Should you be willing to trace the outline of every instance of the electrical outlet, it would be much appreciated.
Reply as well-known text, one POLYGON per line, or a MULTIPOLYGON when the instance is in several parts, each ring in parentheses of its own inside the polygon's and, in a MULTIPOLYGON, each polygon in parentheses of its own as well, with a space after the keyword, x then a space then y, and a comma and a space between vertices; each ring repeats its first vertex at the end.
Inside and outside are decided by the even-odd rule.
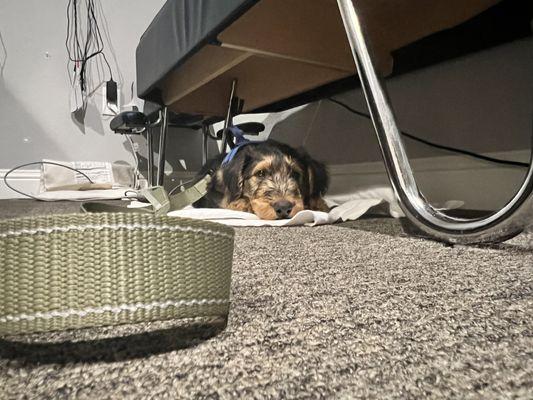
POLYGON ((119 100, 119 96, 118 95, 116 99, 116 103, 114 102, 109 102, 107 96, 107 85, 104 84, 102 87, 102 115, 107 116, 114 116, 118 114, 119 114, 120 110, 119 100))

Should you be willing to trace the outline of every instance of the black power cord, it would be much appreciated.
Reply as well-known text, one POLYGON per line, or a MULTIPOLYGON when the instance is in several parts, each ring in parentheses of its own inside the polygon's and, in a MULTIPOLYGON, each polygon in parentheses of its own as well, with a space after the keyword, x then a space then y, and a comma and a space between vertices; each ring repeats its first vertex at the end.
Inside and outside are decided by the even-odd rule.
MULTIPOLYGON (((440 144, 425 140, 404 131, 400 131, 402 135, 410 139, 424 144, 433 147, 444 150, 461 154, 480 159, 485 161, 507 165, 527 168, 530 164, 521 162, 496 158, 483 155, 466 150, 440 144)), ((371 120, 371 116, 363 112, 357 110, 340 101, 333 98, 328 98, 328 100, 344 108, 354 114, 371 120)))

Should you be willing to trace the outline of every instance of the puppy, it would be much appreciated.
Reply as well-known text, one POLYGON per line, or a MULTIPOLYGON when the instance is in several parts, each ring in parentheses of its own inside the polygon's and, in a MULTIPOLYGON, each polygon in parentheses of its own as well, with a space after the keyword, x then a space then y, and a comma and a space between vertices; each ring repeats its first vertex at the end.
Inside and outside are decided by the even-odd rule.
POLYGON ((290 218, 300 211, 306 209, 322 211, 329 210, 322 197, 326 192, 330 181, 324 164, 314 160, 304 150, 298 150, 273 140, 269 140, 262 142, 254 142, 241 147, 227 164, 221 165, 225 155, 221 155, 207 162, 200 172, 200 177, 211 171, 212 176, 207 195, 192 205, 196 208, 223 208, 254 213, 260 218, 269 220, 290 218))

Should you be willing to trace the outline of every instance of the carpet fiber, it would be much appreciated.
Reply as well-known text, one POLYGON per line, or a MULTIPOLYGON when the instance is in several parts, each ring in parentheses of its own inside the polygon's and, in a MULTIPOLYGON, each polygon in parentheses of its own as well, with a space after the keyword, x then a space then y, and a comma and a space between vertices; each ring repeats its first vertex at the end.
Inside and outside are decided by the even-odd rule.
MULTIPOLYGON (((133 333, 132 338, 90 340, 96 333, 91 330, 75 333, 73 340, 81 341, 80 347, 69 341, 52 349, 39 347, 31 354, 9 349, 9 342, 0 344, 0 398, 108 399, 140 398, 387 398, 477 398, 482 399, 533 398, 533 236, 525 234, 496 247, 449 246, 404 236, 397 220, 377 218, 332 226, 285 228, 237 228, 232 291, 232 310, 226 329, 187 341, 185 331, 177 339, 171 323, 160 325, 154 333, 143 335, 143 326, 108 329, 107 335, 133 333)), ((2 217, 31 213, 73 211, 76 205, 0 201, 2 217)))

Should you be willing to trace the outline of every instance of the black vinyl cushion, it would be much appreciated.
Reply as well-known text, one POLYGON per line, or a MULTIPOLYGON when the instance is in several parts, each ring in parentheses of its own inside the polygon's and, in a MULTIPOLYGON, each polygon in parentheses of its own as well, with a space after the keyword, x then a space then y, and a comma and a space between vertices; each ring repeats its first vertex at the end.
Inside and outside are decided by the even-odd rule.
POLYGON ((161 79, 170 71, 182 63, 192 54, 205 44, 216 40, 216 35, 259 0, 167 0, 142 36, 136 50, 137 88, 138 96, 145 100, 161 103, 159 90, 157 86, 161 79))

